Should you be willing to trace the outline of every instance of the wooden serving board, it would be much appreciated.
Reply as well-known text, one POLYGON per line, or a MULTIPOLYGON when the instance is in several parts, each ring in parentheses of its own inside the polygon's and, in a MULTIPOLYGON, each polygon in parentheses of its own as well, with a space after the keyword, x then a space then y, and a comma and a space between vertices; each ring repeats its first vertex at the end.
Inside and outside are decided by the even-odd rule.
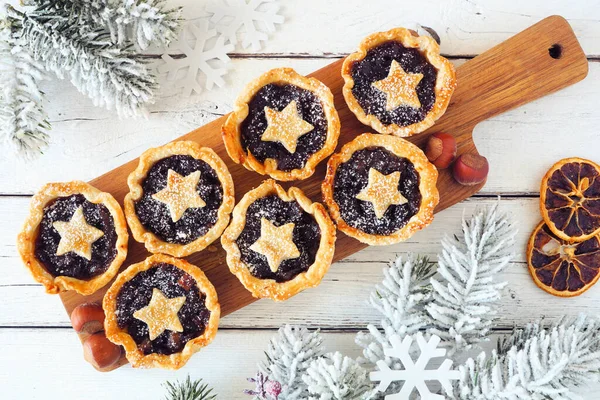
MULTIPOLYGON (((457 68, 457 88, 446 113, 430 130, 407 139, 419 146, 423 146, 431 133, 439 131, 450 133, 456 137, 459 153, 478 153, 472 138, 473 129, 479 122, 573 84, 583 79, 588 73, 588 62, 571 28, 565 19, 559 16, 552 16, 545 19, 457 68)), ((229 270, 225 260, 225 253, 218 241, 208 249, 187 257, 190 262, 200 267, 206 274, 217 290, 223 317, 251 303, 256 301, 229 270)), ((224 116, 179 138, 179 140, 192 140, 215 150, 228 166, 235 184, 236 201, 249 190, 257 186, 266 178, 232 162, 226 152, 221 137, 220 129, 227 116, 224 116)), ((338 148, 360 134, 372 130, 358 121, 348 108, 342 95, 343 80, 340 73, 343 60, 339 60, 311 74, 331 88, 335 98, 335 104, 341 120, 341 133, 338 148)), ((111 193, 121 203, 128 191, 127 178, 137 165, 137 158, 89 182, 101 190, 111 193)), ((442 170, 437 183, 441 199, 436 211, 440 211, 469 197, 478 191, 483 185, 467 187, 456 183, 448 170, 442 170)), ((314 201, 321 201, 320 186, 325 174, 326 162, 322 162, 313 176, 307 180, 284 184, 286 188, 292 185, 299 187, 314 201)), ((367 246, 338 232, 334 261, 341 260, 367 246)), ((100 301, 105 294, 106 288, 90 296, 82 296, 74 292, 61 293, 60 296, 69 315, 76 306, 84 302, 100 301)), ((149 256, 143 245, 130 238, 128 256, 124 268, 149 256)), ((120 363, 112 369, 128 362, 123 357, 120 363)))

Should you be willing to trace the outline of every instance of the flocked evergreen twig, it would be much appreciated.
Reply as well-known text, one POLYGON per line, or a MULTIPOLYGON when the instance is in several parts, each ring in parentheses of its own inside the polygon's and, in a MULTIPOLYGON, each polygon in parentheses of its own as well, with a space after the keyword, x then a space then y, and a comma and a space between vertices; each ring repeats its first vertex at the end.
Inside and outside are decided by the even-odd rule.
POLYGON ((367 370, 360 365, 357 361, 349 357, 344 356, 339 352, 329 353, 312 361, 303 376, 303 380, 307 387, 310 394, 309 400, 360 400, 369 398, 373 393, 373 385, 369 379, 367 370))
POLYGON ((204 384, 201 379, 192 381, 189 375, 188 375, 185 381, 177 381, 173 383, 168 381, 164 384, 167 389, 167 395, 166 400, 213 400, 217 398, 216 394, 213 393, 213 389, 208 386, 208 384, 204 384))
POLYGON ((468 349, 474 344, 486 338, 496 315, 496 305, 507 282, 497 282, 497 275, 504 270, 514 255, 513 247, 516 230, 511 224, 507 216, 501 213, 496 205, 475 214, 470 220, 462 220, 462 234, 451 239, 447 237, 442 241, 442 252, 438 259, 438 272, 440 277, 430 279, 433 287, 432 301, 425 306, 433 322, 429 333, 439 335, 449 346, 449 354, 468 349))
POLYGON ((384 280, 370 296, 370 304, 382 315, 381 324, 382 331, 372 324, 367 325, 368 332, 359 332, 356 339, 356 343, 363 348, 363 357, 373 365, 379 360, 385 360, 389 367, 393 369, 399 368, 398 361, 384 355, 384 348, 390 347, 389 338, 395 335, 403 336, 417 332, 431 322, 425 308, 431 298, 431 288, 430 279, 435 272, 434 266, 429 262, 428 258, 409 255, 404 262, 400 256, 394 262, 384 269, 384 280))
POLYGON ((506 339, 499 344, 499 349, 488 356, 482 353, 475 359, 469 359, 461 369, 462 379, 455 387, 455 397, 464 400, 519 399, 527 400, 550 399, 584 399, 577 392, 578 388, 600 380, 600 321, 581 315, 577 318, 566 318, 546 328, 540 322, 530 324, 524 329, 517 329, 506 339))
POLYGON ((70 23, 67 17, 37 10, 24 14, 7 5, 8 12, 14 23, 21 25, 21 36, 32 57, 42 63, 48 71, 54 72, 58 77, 63 78, 67 75, 78 90, 92 99, 95 105, 104 106, 109 109, 114 108, 123 116, 136 115, 142 110, 145 103, 151 102, 156 84, 154 76, 148 70, 145 63, 135 53, 112 44, 107 34, 90 28, 86 29, 70 23))
MULTIPOLYGON (((409 257, 404 263, 399 259, 384 271, 385 279, 371 298, 371 303, 383 316, 383 332, 371 326, 368 332, 358 336, 357 341, 363 348, 363 354, 368 361, 386 360, 382 349, 388 346, 390 334, 407 335, 423 328, 449 340, 453 349, 463 350, 487 336, 494 317, 494 306, 504 285, 495 281, 493 276, 505 268, 511 257, 515 231, 506 216, 499 213, 496 206, 478 213, 468 221, 463 222, 463 234, 452 241, 446 239, 443 243, 443 252, 440 258, 440 277, 430 278, 433 272, 431 265, 424 259, 409 257)), ((462 378, 454 387, 454 398, 462 400, 478 400, 507 399, 511 400, 580 399, 578 388, 600 380, 600 321, 583 315, 577 318, 566 318, 548 327, 535 322, 522 329, 515 329, 512 334, 500 342, 497 350, 488 355, 482 353, 475 359, 469 359, 460 368, 462 378)), ((353 360, 336 353, 307 359, 305 345, 311 341, 286 340, 270 342, 269 363, 277 365, 278 376, 285 377, 291 375, 285 369, 291 366, 294 374, 299 372, 295 354, 302 354, 301 365, 305 366, 303 375, 304 387, 294 379, 297 391, 291 398, 283 394, 278 400, 303 398, 318 399, 352 399, 365 398, 373 394, 365 377, 365 369, 353 360), (282 357, 280 362, 275 361, 274 357, 282 357), (282 342, 284 347, 276 349, 282 342)), ((397 386, 385 394, 396 393, 397 386)), ((401 369, 403 365, 391 365, 395 369, 401 369)))
POLYGON ((45 99, 37 84, 37 83, 45 78, 42 66, 30 56, 20 43, 20 39, 17 29, 14 33, 10 19, 2 19, 0 23, 0 130, 3 142, 7 142, 15 148, 19 154, 29 158, 42 152, 47 146, 49 125, 48 118, 43 106, 45 99))
MULTIPOLYGON (((495 206, 477 213, 468 221, 463 221, 463 234, 453 241, 446 239, 443 243, 443 252, 440 258, 440 277, 430 278, 434 270, 426 260, 410 256, 404 263, 399 259, 384 271, 385 279, 371 298, 371 303, 383 316, 383 332, 371 326, 369 332, 358 335, 357 342, 363 349, 363 354, 368 361, 386 360, 382 349, 388 346, 391 334, 407 335, 423 328, 448 340, 454 350, 462 350, 487 337, 494 317, 495 307, 504 284, 495 282, 494 275, 505 268, 511 257, 515 231, 507 218, 495 206)), ((482 353, 475 359, 469 359, 460 368, 462 378, 454 387, 453 398, 461 400, 516 400, 583 399, 577 392, 580 388, 600 380, 600 320, 583 316, 576 318, 565 318, 548 327, 539 322, 530 324, 523 329, 515 329, 512 334, 499 342, 498 349, 489 355, 482 353)), ((351 399, 366 398, 373 395, 366 380, 364 367, 339 353, 322 355, 322 340, 317 332, 310 334, 307 330, 285 326, 280 330, 279 337, 271 342, 265 371, 278 371, 274 375, 287 382, 287 390, 277 400, 300 399, 351 399)), ((384 394, 397 393, 398 385, 384 394)), ((401 369, 403 365, 390 365, 394 369, 401 369)))
POLYGON ((27 0, 32 4, 36 5, 40 11, 57 13, 68 18, 69 23, 84 29, 91 26, 108 31, 113 44, 117 44, 122 47, 133 43, 141 49, 147 49, 151 43, 160 43, 167 45, 176 38, 179 25, 180 8, 167 8, 165 0, 146 0, 142 2, 135 0, 27 0))
POLYGON ((21 154, 30 155, 40 153, 47 143, 46 130, 50 127, 43 107, 42 94, 37 85, 42 78, 41 68, 53 72, 60 78, 68 78, 80 92, 91 98, 95 105, 117 110, 120 116, 144 114, 146 104, 151 103, 157 86, 155 77, 148 67, 144 57, 132 50, 134 45, 143 50, 153 43, 167 44, 176 37, 179 24, 179 8, 167 8, 165 0, 25 0, 26 10, 20 11, 9 5, 4 8, 6 15, 0 22, 3 32, 0 38, 0 79, 2 83, 2 92, 0 96, 0 135, 16 145, 21 154))
POLYGON ((259 365, 259 371, 271 379, 281 384, 281 393, 280 400, 298 400, 308 398, 308 390, 302 379, 312 360, 324 355, 323 339, 319 331, 310 332, 305 328, 286 325, 279 329, 277 336, 270 341, 266 354, 267 360, 259 365))

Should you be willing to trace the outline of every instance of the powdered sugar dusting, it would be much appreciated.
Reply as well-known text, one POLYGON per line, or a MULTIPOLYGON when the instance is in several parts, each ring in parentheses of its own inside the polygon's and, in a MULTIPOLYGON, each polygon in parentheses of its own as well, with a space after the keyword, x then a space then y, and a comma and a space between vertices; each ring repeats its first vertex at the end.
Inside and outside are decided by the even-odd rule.
POLYGON ((117 306, 116 313, 118 326, 127 330, 144 354, 156 353, 161 354, 172 354, 181 350, 189 340, 202 335, 210 317, 210 312, 205 305, 205 295, 199 291, 197 284, 192 276, 170 264, 158 264, 140 273, 123 285, 117 297, 117 306), (185 297, 185 302, 178 312, 177 316, 183 328, 181 332, 166 330, 150 341, 148 325, 133 316, 133 313, 147 306, 150 302, 155 288, 159 290, 169 299, 185 297))
POLYGON ((268 158, 277 160, 279 170, 286 171, 303 168, 310 156, 321 149, 325 143, 328 125, 324 110, 321 102, 315 94, 309 91, 290 84, 281 85, 277 84, 268 84, 258 91, 249 104, 249 114, 242 124, 241 131, 243 149, 253 154, 262 163, 268 158), (292 101, 296 102, 298 115, 301 120, 313 126, 312 130, 298 138, 296 148, 293 153, 287 150, 284 145, 278 142, 264 141, 262 136, 269 125, 265 114, 265 107, 278 111, 283 111, 292 101))
POLYGON ((277 111, 265 106, 265 112, 267 120, 267 128, 264 132, 261 138, 262 141, 271 141, 281 143, 289 153, 295 153, 297 145, 298 139, 302 136, 314 129, 314 126, 304 120, 298 115, 297 104, 294 99, 281 111, 277 111))
POLYGON ((418 109, 421 105, 416 92, 416 88, 423 77, 423 74, 419 74, 406 73, 397 61, 393 60, 387 77, 382 80, 374 82, 373 86, 385 94, 387 99, 386 104, 386 111, 390 111, 402 105, 418 109))
POLYGON ((67 276, 82 279, 89 279, 105 272, 110 264, 116 256, 116 244, 117 236, 113 219, 108 209, 103 204, 95 204, 87 201, 82 194, 58 198, 44 208, 44 215, 40 224, 38 236, 36 240, 35 251, 36 258, 42 263, 48 272, 54 276, 67 276), (54 226, 55 222, 69 222, 80 207, 87 224, 103 233, 100 237, 91 244, 90 260, 75 252, 71 251, 57 255, 61 236, 54 226))
POLYGON ((400 42, 391 41, 382 44, 368 51, 364 59, 354 63, 352 70, 352 76, 355 83, 352 92, 358 102, 366 114, 375 116, 385 125, 395 124, 401 126, 406 126, 422 121, 436 102, 435 87, 437 76, 437 71, 417 49, 404 47, 400 42), (387 95, 373 86, 373 83, 384 80, 388 75, 393 61, 397 62, 407 74, 422 74, 423 76, 416 87, 416 91, 420 104, 420 108, 415 108, 408 105, 401 105, 391 110, 387 108, 387 95))
POLYGON ((314 263, 320 242, 321 232, 319 227, 313 216, 305 212, 296 201, 286 202, 275 195, 271 195, 257 200, 248 207, 246 217, 246 225, 236 241, 241 253, 241 260, 246 264, 253 275, 261 279, 274 279, 278 282, 283 282, 291 280, 300 273, 304 272, 314 263), (278 227, 290 223, 294 224, 292 240, 301 254, 297 257, 282 261, 276 272, 272 271, 265 256, 251 249, 252 245, 258 240, 261 234, 261 221, 264 217, 278 227))
POLYGON ((55 221, 52 226, 58 231, 61 238, 55 255, 62 255, 69 252, 73 252, 89 260, 91 259, 91 244, 104 235, 103 231, 88 224, 85 219, 82 206, 79 206, 69 221, 55 221))
MULTIPOLYGON (((205 234, 217 221, 218 210, 223 200, 223 190, 215 170, 207 163, 189 156, 175 155, 159 161, 150 169, 142 185, 143 189, 143 197, 135 203, 136 213, 144 227, 155 234, 163 240, 170 243, 187 244, 205 234), (166 187, 169 171, 173 171, 182 176, 186 177, 198 172, 200 176, 195 189, 198 196, 206 204, 202 207, 186 208, 180 218, 174 222, 170 208, 167 204, 156 199, 155 195, 166 187)), ((191 201, 191 196, 186 198, 191 201)), ((186 201, 185 195, 182 200, 186 201)))
POLYGON ((402 228, 419 210, 422 198, 419 188, 420 178, 412 163, 408 159, 399 157, 381 147, 368 147, 368 148, 356 151, 348 161, 338 166, 334 180, 333 197, 339 207, 342 219, 349 225, 370 234, 389 235, 402 228), (357 195, 367 188, 370 169, 374 169, 385 175, 389 175, 395 172, 400 171, 398 190, 408 202, 401 204, 390 204, 381 218, 377 216, 372 202, 358 199, 357 195))
POLYGON ((283 261, 290 259, 296 258, 301 254, 292 239, 295 224, 291 222, 280 226, 276 226, 267 218, 263 217, 261 220, 261 233, 259 239, 250 246, 250 249, 266 257, 270 268, 272 272, 276 272, 283 261))

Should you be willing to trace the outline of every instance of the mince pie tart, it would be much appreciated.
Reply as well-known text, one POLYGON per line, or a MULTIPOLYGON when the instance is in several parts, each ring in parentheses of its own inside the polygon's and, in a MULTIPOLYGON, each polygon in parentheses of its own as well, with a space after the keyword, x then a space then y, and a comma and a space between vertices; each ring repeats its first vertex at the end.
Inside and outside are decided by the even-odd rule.
POLYGON ((357 52, 350 54, 345 60, 342 67, 342 75, 344 79, 343 95, 350 109, 360 121, 372 127, 379 133, 392 134, 403 137, 422 132, 433 125, 445 112, 456 84, 455 71, 453 65, 446 59, 440 56, 439 46, 432 38, 421 36, 405 28, 397 28, 386 32, 380 32, 369 36, 362 41, 357 52))
POLYGON ((45 286, 47 292, 54 294, 72 289, 83 295, 90 295, 107 284, 117 273, 127 254, 128 233, 124 215, 118 202, 109 194, 101 191, 84 182, 74 181, 65 183, 48 183, 32 198, 30 213, 18 238, 18 249, 24 263, 31 272, 34 278, 45 286))
POLYGON ((225 164, 211 148, 202 147, 193 141, 176 141, 160 147, 147 150, 140 156, 138 167, 129 175, 128 182, 130 190, 124 201, 125 213, 134 238, 138 241, 144 243, 148 251, 182 257, 204 249, 219 237, 228 224, 231 211, 234 205, 234 188, 231 176, 225 164))
POLYGON ((227 262, 231 271, 251 293, 254 297, 278 300, 286 300, 306 288, 317 286, 329 268, 333 257, 336 234, 334 225, 322 204, 311 202, 300 189, 293 187, 287 192, 273 180, 269 179, 256 188, 247 193, 235 207, 231 224, 221 238, 222 244, 227 253, 227 262))
POLYGON ((212 341, 217 332, 220 314, 220 307, 214 287, 199 268, 183 260, 160 254, 149 256, 145 261, 132 265, 120 274, 107 292, 103 300, 103 307, 106 315, 105 324, 106 335, 109 340, 124 347, 127 359, 135 367, 177 369, 183 366, 193 354, 212 341))
POLYGON ((322 185, 323 196, 332 217, 341 231, 365 243, 372 245, 384 245, 396 243, 407 239, 417 231, 427 226, 433 219, 434 210, 440 198, 436 186, 438 172, 421 150, 412 143, 397 137, 365 133, 343 146, 340 152, 333 155, 328 162, 327 174, 322 185))
POLYGON ((339 135, 340 125, 338 114, 334 107, 333 96, 328 87, 316 79, 304 77, 289 68, 277 68, 264 74, 250 83, 236 101, 233 109, 222 128, 223 139, 228 153, 234 162, 243 164, 246 168, 282 181, 304 179, 312 175, 317 164, 330 155, 335 149, 339 135))

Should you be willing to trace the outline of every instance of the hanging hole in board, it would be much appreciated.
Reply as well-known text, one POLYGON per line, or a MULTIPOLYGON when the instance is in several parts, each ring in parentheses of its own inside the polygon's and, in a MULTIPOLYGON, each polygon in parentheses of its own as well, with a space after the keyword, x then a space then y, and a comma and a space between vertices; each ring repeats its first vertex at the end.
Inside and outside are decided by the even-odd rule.
POLYGON ((562 46, 559 44, 555 43, 548 49, 549 55, 554 59, 560 59, 562 55, 562 46))

